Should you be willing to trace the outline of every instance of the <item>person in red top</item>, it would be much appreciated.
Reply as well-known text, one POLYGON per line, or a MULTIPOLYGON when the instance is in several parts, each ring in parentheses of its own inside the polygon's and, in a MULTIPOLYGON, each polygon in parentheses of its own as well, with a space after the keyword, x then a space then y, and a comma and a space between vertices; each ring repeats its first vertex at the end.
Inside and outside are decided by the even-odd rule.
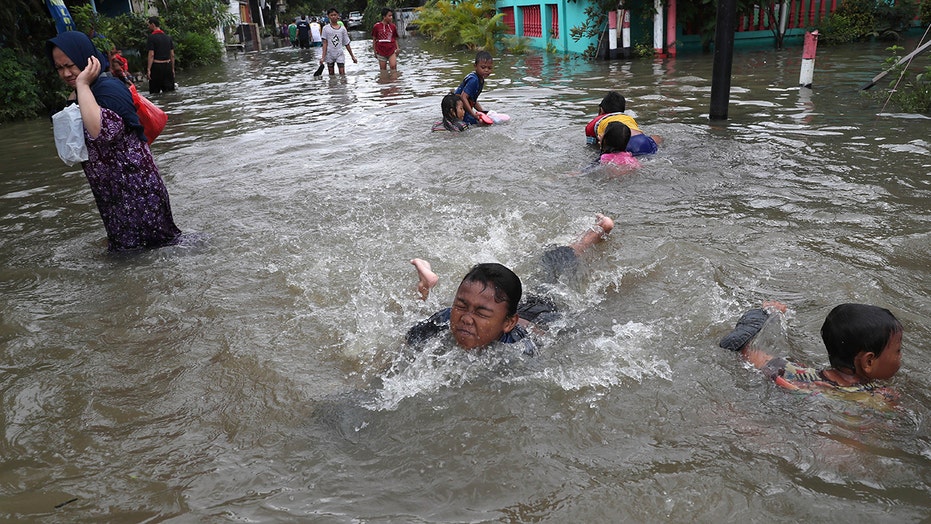
POLYGON ((397 55, 399 51, 397 26, 393 23, 393 11, 389 8, 383 8, 381 12, 382 20, 374 25, 372 30, 373 48, 381 70, 387 70, 388 66, 393 70, 397 71, 397 55))

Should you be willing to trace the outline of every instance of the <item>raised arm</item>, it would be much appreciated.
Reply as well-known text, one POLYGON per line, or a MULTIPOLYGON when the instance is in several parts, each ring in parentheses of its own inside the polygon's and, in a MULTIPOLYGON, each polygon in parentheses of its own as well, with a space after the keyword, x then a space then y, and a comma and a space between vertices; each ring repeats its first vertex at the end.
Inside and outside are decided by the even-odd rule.
POLYGON ((439 278, 432 270, 430 263, 422 259, 416 258, 411 260, 411 264, 415 266, 418 274, 419 280, 417 288, 422 300, 426 300, 428 297, 431 289, 437 285, 439 278))
POLYGON ((93 138, 97 138, 101 131, 101 109, 90 87, 99 76, 101 69, 101 65, 99 61, 96 57, 90 56, 87 65, 78 76, 75 84, 77 99, 81 114, 83 123, 89 135, 93 138))

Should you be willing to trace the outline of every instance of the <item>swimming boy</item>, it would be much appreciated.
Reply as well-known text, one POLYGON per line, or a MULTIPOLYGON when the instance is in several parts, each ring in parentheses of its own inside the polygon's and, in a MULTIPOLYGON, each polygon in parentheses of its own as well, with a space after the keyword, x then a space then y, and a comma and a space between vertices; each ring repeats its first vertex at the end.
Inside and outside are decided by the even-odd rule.
POLYGON ((587 144, 596 145, 599 137, 604 134, 606 126, 613 122, 620 122, 628 126, 631 131, 631 137, 626 150, 635 156, 657 153, 658 149, 658 143, 662 143, 662 138, 658 136, 650 136, 643 133, 634 119, 623 113, 626 109, 626 99, 616 91, 609 91, 599 105, 599 114, 587 124, 586 129, 587 144))
POLYGON ((330 23, 323 27, 322 32, 322 48, 320 64, 326 63, 329 75, 334 75, 334 62, 338 67, 340 75, 345 75, 345 57, 343 49, 348 52, 354 64, 358 62, 352 51, 350 44, 350 39, 346 28, 340 23, 339 16, 339 12, 334 8, 330 8, 327 13, 330 23))
MULTIPOLYGON (((441 310, 409 330, 406 339, 409 344, 416 344, 448 332, 459 346, 466 350, 479 350, 495 342, 507 344, 521 343, 524 354, 532 356, 536 347, 528 336, 528 329, 556 315, 555 304, 538 296, 522 302, 522 285, 519 277, 506 267, 495 262, 475 265, 465 276, 459 286, 451 307, 441 310)), ((571 245, 554 248, 544 254, 544 263, 548 269, 561 272, 574 268, 581 254, 600 241, 613 229, 614 223, 609 217, 597 215, 596 224, 571 245)), ((415 259, 411 261, 419 275, 418 291, 424 301, 439 280, 427 261, 415 259)))
MULTIPOLYGON (((454 92, 462 98, 466 115, 463 120, 470 125, 476 125, 485 111, 479 103, 478 98, 483 90, 485 79, 487 79, 493 71, 493 59, 490 53, 486 51, 479 51, 476 55, 474 64, 476 69, 466 76, 454 92)), ((487 123, 491 122, 489 118, 487 123)))
POLYGON ((900 369, 903 326, 889 310, 865 304, 843 304, 836 307, 828 314, 821 329, 821 335, 827 350, 831 368, 813 369, 800 366, 783 358, 776 358, 753 346, 752 341, 769 319, 786 311, 786 305, 772 301, 763 303, 763 308, 750 310, 739 319, 735 329, 719 342, 722 348, 740 352, 743 357, 779 385, 791 390, 822 391, 832 390, 849 393, 865 392, 872 395, 879 394, 891 400, 895 397, 894 393, 878 385, 873 381, 889 379, 900 369))

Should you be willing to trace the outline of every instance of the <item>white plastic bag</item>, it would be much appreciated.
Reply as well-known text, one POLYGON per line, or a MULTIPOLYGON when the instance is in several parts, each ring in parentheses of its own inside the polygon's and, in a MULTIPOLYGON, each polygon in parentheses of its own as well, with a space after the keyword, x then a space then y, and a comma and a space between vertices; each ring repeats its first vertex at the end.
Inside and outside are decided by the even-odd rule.
POLYGON ((71 104, 52 116, 55 142, 59 157, 69 166, 88 160, 88 153, 84 136, 84 129, 80 111, 78 104, 71 104))

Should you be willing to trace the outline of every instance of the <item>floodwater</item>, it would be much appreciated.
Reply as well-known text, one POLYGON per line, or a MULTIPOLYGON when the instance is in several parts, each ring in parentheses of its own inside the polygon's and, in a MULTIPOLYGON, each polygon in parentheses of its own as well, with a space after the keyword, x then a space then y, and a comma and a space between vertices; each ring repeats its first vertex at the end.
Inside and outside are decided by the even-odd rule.
POLYGON ((728 121, 708 123, 712 56, 696 55, 658 61, 600 62, 535 54, 499 57, 481 100, 486 108, 512 115, 511 123, 454 135, 428 132, 439 115, 439 99, 471 69, 472 56, 413 39, 404 41, 400 74, 379 74, 368 41, 358 40, 345 78, 314 78, 314 55, 289 48, 233 55, 221 64, 179 74, 180 91, 152 97, 171 114, 168 127, 152 148, 170 192, 176 223, 200 241, 133 255, 107 255, 104 231, 82 172, 58 161, 47 119, 0 126, 0 214, 2 273, 0 380, 0 519, 47 522, 703 522, 721 521, 922 522, 931 514, 931 391, 928 314, 931 309, 931 121, 925 116, 881 112, 880 104, 857 95, 857 88, 882 70, 885 44, 819 49, 812 91, 797 88, 801 49, 737 51, 728 121), (787 340, 773 349, 812 366, 828 365, 818 331, 830 307, 847 301, 889 307, 905 325, 902 368, 890 383, 902 395, 896 408, 884 410, 833 397, 799 397, 778 388, 716 344, 744 310, 772 297, 788 304, 787 340), (492 350, 478 356, 441 348, 401 357, 405 329, 450 302, 458 281, 473 263, 497 260, 516 269, 528 289, 552 295, 567 314, 544 336, 536 358, 492 350), (592 159, 582 131, 607 89, 621 89, 643 129, 666 138, 662 150, 635 173, 617 179, 603 173, 569 176, 592 159), (592 223, 597 211, 616 218, 616 230, 589 253, 580 279, 542 287, 535 259, 548 245, 569 243, 592 223), (427 302, 416 301, 412 257, 428 258, 443 279, 427 302))

